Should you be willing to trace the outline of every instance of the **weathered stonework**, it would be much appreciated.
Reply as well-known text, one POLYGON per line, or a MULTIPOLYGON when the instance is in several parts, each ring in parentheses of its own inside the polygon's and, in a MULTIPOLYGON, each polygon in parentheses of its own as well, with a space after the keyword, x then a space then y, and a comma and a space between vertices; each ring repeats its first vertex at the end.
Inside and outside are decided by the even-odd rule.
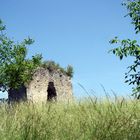
POLYGON ((56 93, 56 97, 54 98, 58 101, 60 101, 71 100, 73 98, 72 91, 72 87, 71 78, 65 74, 62 73, 59 69, 54 71, 49 71, 48 69, 42 68, 38 68, 34 74, 33 77, 33 79, 27 87, 27 100, 34 102, 46 102, 48 99, 48 89, 49 83, 53 83, 56 93))

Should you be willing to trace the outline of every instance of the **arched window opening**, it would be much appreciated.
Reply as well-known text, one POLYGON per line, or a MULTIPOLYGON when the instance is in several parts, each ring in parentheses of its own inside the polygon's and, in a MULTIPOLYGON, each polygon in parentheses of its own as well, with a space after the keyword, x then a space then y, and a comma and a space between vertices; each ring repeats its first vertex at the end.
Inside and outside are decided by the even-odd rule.
POLYGON ((54 83, 53 82, 49 82, 47 92, 47 100, 50 101, 56 101, 56 95, 57 97, 55 86, 54 88, 54 83))

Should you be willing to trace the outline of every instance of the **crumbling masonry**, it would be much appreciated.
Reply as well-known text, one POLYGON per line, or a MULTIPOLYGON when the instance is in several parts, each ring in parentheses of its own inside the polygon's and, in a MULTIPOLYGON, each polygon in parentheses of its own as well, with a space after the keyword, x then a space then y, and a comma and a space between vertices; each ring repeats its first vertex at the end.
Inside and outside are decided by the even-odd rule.
POLYGON ((30 81, 29 85, 27 85, 24 89, 23 87, 18 90, 17 93, 14 91, 9 92, 9 99, 10 101, 19 100, 27 100, 33 102, 39 102, 56 101, 65 101, 70 100, 73 98, 72 87, 71 78, 67 75, 63 73, 58 69, 59 70, 48 71, 50 70, 41 67, 37 69, 33 76, 32 81, 30 81), (12 93, 15 92, 15 94, 12 93))

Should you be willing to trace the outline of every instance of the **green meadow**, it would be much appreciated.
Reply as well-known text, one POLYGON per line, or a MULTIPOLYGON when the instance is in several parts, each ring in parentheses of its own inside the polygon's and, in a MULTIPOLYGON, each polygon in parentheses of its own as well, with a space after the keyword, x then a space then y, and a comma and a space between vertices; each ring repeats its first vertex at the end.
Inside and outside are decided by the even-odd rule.
POLYGON ((66 103, 49 103, 43 104, 23 103, 11 105, 11 106, 4 104, 0 105, 0 140, 140 140, 140 101, 136 100, 120 99, 116 99, 113 101, 108 99, 104 100, 99 100, 92 98, 84 99, 84 100, 66 103))

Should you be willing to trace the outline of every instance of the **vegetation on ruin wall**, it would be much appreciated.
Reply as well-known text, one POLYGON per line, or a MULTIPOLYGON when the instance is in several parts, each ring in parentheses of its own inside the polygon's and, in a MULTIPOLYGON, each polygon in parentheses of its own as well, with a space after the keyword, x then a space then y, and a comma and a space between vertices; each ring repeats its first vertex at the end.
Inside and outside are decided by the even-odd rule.
POLYGON ((10 107, 6 105, 0 106, 0 121, 1 119, 0 126, 0 139, 3 140, 140 140, 140 101, 133 101, 122 99, 117 99, 113 102, 108 100, 100 101, 91 98, 84 101, 77 102, 69 104, 55 103, 42 104, 42 106, 37 104, 18 104, 10 108, 10 107))
POLYGON ((67 66, 67 68, 63 68, 57 63, 53 61, 44 61, 43 63, 42 61, 41 67, 48 69, 50 72, 59 70, 61 72, 66 75, 67 75, 72 78, 73 76, 73 67, 70 65, 67 66))
POLYGON ((71 77, 73 76, 73 68, 70 66, 67 67, 67 69, 64 69, 59 66, 59 65, 52 61, 44 62, 42 60, 42 55, 40 54, 33 55, 31 59, 28 59, 27 57, 27 53, 28 51, 27 46, 33 44, 34 40, 33 40, 30 38, 25 39, 21 42, 16 42, 8 37, 7 36, 5 32, 6 28, 1 19, 0 21, 0 91, 7 91, 10 89, 15 89, 26 83, 27 83, 31 80, 34 73, 37 67, 43 66, 48 68, 49 70, 53 70, 60 69, 60 71, 66 74, 71 77))

